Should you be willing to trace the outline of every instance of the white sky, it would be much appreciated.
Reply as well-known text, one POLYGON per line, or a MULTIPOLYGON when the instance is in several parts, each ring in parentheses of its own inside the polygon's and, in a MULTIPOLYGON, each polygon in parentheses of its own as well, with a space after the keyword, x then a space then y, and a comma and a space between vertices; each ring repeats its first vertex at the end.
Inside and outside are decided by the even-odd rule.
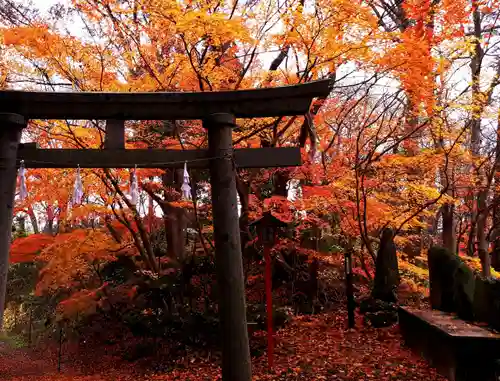
POLYGON ((51 7, 53 5, 59 2, 60 1, 50 0, 32 0, 35 6, 41 10, 44 11, 51 7))

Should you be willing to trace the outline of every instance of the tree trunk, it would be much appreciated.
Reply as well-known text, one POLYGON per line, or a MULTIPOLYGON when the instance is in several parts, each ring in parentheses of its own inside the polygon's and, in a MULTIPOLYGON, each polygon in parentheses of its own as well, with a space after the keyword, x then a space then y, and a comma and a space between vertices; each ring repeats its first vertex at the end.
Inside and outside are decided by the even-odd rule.
POLYGON ((26 233, 26 218, 23 216, 19 216, 17 219, 17 220, 19 227, 19 232, 23 235, 27 234, 26 233))
MULTIPOLYGON (((481 70, 484 54, 480 41, 481 37, 481 17, 479 9, 475 1, 472 2, 472 13, 474 29, 474 36, 475 38, 473 55, 471 59, 470 66, 472 77, 472 97, 473 105, 483 110, 483 106, 481 98, 480 80, 481 70)), ((482 233, 477 225, 480 219, 481 203, 481 192, 476 192, 474 188, 471 189, 471 212, 470 227, 468 245, 468 252, 470 256, 474 255, 476 247, 476 239, 482 238, 484 241, 484 232, 482 233)), ((480 154, 481 142, 481 119, 480 112, 475 111, 470 120, 471 132, 471 152, 473 160, 478 158, 480 154)), ((484 175, 482 170, 474 164, 472 165, 478 177, 478 185, 482 186, 484 182, 484 175)), ((478 246, 484 247, 485 242, 478 242, 478 246)))
POLYGON ((178 197, 173 197, 172 192, 168 192, 169 187, 171 189, 179 190, 182 185, 183 171, 182 169, 178 170, 166 171, 162 178, 163 185, 166 191, 165 198, 165 202, 157 201, 160 205, 164 214, 164 220, 167 245, 167 253, 170 258, 175 258, 181 262, 183 262, 186 256, 185 249, 185 241, 187 232, 188 218, 185 209, 171 205, 170 202, 174 201, 178 201, 178 197))
POLYGON ((287 186, 289 179, 290 181, 289 172, 287 171, 282 170, 278 170, 274 173, 273 178, 273 186, 274 188, 273 193, 274 195, 279 196, 286 198, 287 196, 287 186))
POLYGON ((442 238, 443 246, 452 252, 456 252, 456 236, 455 227, 454 210, 455 206, 451 203, 447 203, 443 205, 441 210, 442 214, 442 238))
POLYGON ((482 275, 485 277, 491 277, 491 260, 488 251, 488 245, 486 235, 486 223, 487 213, 486 204, 487 190, 481 190, 478 195, 478 208, 479 214, 478 218, 477 231, 478 253, 482 266, 482 275))
POLYGON ((214 230, 217 277, 219 296, 219 311, 221 322, 222 354, 222 379, 229 381, 251 381, 251 362, 246 314, 245 290, 237 206, 236 170, 230 157, 233 153, 232 140, 232 129, 235 125, 234 116, 227 114, 215 114, 212 118, 204 121, 204 127, 208 129, 209 151, 212 157, 219 158, 210 161, 210 175, 214 230))
MULTIPOLYGON (((49 204, 46 209, 47 213, 47 221, 44 230, 45 233, 52 235, 54 234, 54 211, 53 206, 49 204)), ((59 226, 61 223, 60 218, 59 220, 59 226)), ((66 206, 63 207, 66 208, 66 206)))

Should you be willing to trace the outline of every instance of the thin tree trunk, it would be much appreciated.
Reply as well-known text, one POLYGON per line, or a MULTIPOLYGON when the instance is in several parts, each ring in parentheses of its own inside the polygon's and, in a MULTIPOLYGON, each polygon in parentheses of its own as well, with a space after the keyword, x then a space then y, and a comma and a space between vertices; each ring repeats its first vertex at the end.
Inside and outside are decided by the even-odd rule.
POLYGON ((26 220, 24 216, 19 216, 17 219, 17 220, 19 227, 19 232, 23 235, 27 234, 26 233, 26 220))
POLYGON ((46 229, 49 234, 54 234, 54 216, 53 207, 52 205, 48 205, 47 208, 47 218, 46 229))
MULTIPOLYGON (((476 167, 473 163, 478 178, 477 183, 480 190, 478 193, 475 189, 471 190, 472 205, 471 224, 469 235, 468 250, 470 255, 475 253, 476 245, 476 241, 479 256, 481 259, 483 276, 490 273, 490 262, 488 256, 488 246, 485 232, 486 226, 486 190, 483 189, 485 182, 484 170, 476 167)), ((481 34, 481 16, 477 2, 472 0, 472 16, 474 27, 474 35, 476 38, 474 44, 474 53, 471 60, 470 65, 472 76, 472 99, 473 105, 479 106, 482 111, 484 105, 480 97, 481 93, 480 83, 481 71, 481 67, 484 56, 484 52, 480 42, 481 34)), ((479 158, 481 151, 481 117, 480 112, 476 112, 472 115, 471 124, 471 151, 473 160, 479 158)))
POLYGON ((486 204, 487 190, 481 190, 478 195, 478 208, 479 212, 477 228, 478 254, 481 261, 482 267, 482 275, 485 277, 491 277, 491 260, 488 251, 488 245, 486 237, 486 225, 487 211, 486 204))
MULTIPOLYGON (((452 252, 456 252, 457 244, 455 212, 455 205, 452 203, 446 203, 441 207, 440 212, 442 219, 442 245, 452 252)), ((454 195, 454 191, 452 178, 453 174, 453 169, 448 159, 444 159, 443 166, 439 174, 441 187, 446 190, 446 195, 453 197, 454 195)), ((436 142, 436 148, 445 151, 445 145, 444 138, 441 136, 436 142)), ((433 231, 437 230, 438 215, 436 218, 436 225, 433 231)))
POLYGON ((455 229, 454 208, 454 204, 450 203, 445 203, 442 208, 442 238, 443 246, 452 252, 456 252, 456 234, 455 229))

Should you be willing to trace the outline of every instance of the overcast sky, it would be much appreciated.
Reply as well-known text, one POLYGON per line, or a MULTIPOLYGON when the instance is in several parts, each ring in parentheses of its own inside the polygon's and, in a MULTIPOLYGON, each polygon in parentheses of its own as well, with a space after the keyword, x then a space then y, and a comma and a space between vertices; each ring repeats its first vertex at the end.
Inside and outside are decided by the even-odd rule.
POLYGON ((32 0, 35 5, 41 10, 45 10, 47 9, 54 4, 55 4, 59 1, 53 0, 32 0))

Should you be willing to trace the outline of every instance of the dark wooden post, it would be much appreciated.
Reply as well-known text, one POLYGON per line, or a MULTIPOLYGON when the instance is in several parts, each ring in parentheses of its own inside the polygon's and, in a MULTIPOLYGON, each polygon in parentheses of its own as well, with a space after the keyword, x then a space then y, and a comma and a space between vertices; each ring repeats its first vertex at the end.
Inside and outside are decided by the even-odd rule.
POLYGON ((16 165, 17 152, 22 130, 25 126, 26 122, 22 115, 14 114, 0 113, 0 331, 2 328, 7 282, 7 277, 9 262, 9 252, 11 240, 14 197, 15 199, 16 177, 17 174, 16 165))
POLYGON ((351 329, 355 327, 355 305, 353 284, 352 263, 352 250, 349 248, 345 253, 345 271, 346 293, 347 298, 348 320, 348 328, 351 329))
POLYGON ((61 370, 62 346, 63 336, 63 331, 62 322, 59 328, 59 336, 58 355, 58 361, 57 368, 59 374, 61 370))
POLYGON ((221 323, 222 347, 222 380, 227 381, 251 381, 251 362, 247 326, 244 280, 237 205, 236 170, 233 158, 232 130, 235 126, 235 119, 233 115, 224 113, 212 115, 203 121, 204 127, 208 129, 208 139, 210 156, 215 158, 210 160, 211 187, 216 254, 217 277, 219 296, 219 311, 221 323))
POLYGON ((105 138, 104 145, 106 149, 125 149, 124 120, 107 120, 106 123, 105 138))
POLYGON ((271 255, 270 255, 272 247, 270 243, 264 243, 265 269, 265 284, 266 300, 267 324, 268 346, 268 366, 269 370, 273 369, 274 334, 273 304, 272 297, 272 268, 271 255))

